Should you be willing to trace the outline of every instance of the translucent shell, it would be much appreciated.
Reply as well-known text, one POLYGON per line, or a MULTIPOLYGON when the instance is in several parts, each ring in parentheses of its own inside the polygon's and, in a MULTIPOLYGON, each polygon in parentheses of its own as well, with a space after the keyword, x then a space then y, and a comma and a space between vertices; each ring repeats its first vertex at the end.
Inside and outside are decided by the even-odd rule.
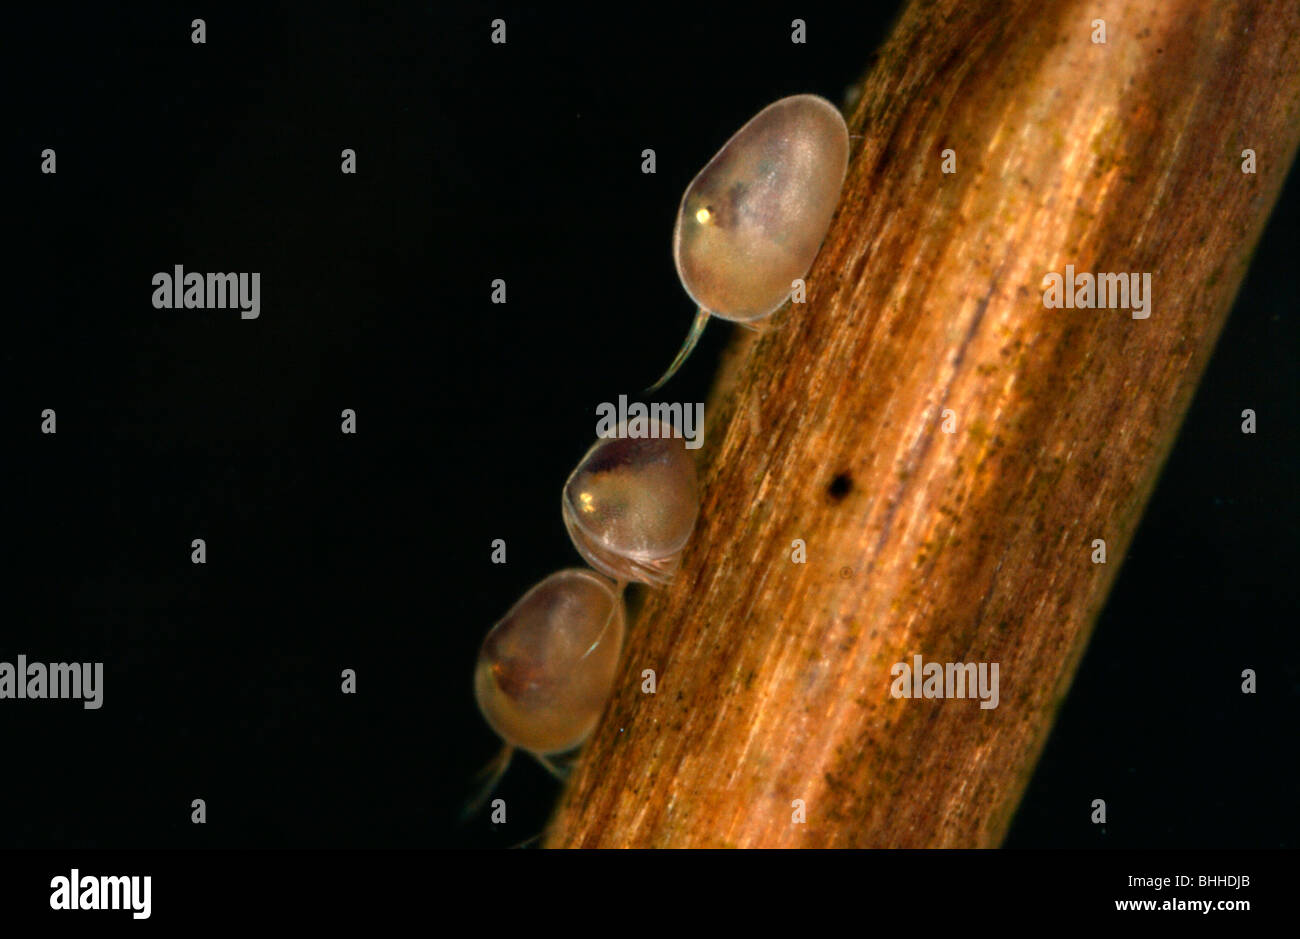
MULTIPOLYGON (((599 441, 585 455, 566 482, 562 495, 562 518, 577 549, 592 566, 618 580, 663 585, 669 581, 679 565, 681 552, 692 532, 700 506, 694 462, 681 437, 626 437, 626 424, 620 424, 616 437, 599 441)), ((657 432, 658 422, 650 419, 651 432, 669 433, 667 426, 657 432)))
POLYGON ((663 376, 646 391, 652 394, 672 377, 691 354, 712 315, 735 322, 751 322, 772 314, 791 296, 794 281, 806 275, 816 257, 834 214, 847 168, 849 138, 844 119, 831 103, 815 95, 798 95, 777 100, 745 124, 697 175, 684 193, 674 229, 673 256, 682 285, 699 308, 685 342, 663 376))
POLYGON ((791 296, 793 280, 805 277, 817 255, 837 205, 847 166, 849 146, 848 130, 840 113, 829 101, 814 95, 797 95, 775 101, 744 125, 696 176, 683 195, 673 237, 674 258, 683 287, 702 310, 731 321, 753 321, 771 314, 791 296))
POLYGON ((581 744, 593 730, 611 692, 625 627, 625 612, 620 590, 590 570, 568 569, 554 573, 529 590, 489 632, 480 651, 474 679, 476 700, 486 720, 507 743, 541 756, 569 751, 581 744))

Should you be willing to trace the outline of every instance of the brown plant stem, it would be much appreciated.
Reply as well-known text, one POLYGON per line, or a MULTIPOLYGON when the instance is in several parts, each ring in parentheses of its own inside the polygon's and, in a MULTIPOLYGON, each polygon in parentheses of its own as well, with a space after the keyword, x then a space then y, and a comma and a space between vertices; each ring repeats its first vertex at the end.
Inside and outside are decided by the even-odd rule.
POLYGON ((1300 3, 1108 0, 914 0, 877 57, 848 123, 858 140, 836 220, 809 279, 808 303, 781 312, 715 391, 703 466, 701 518, 673 586, 650 596, 630 635, 616 692, 569 784, 546 838, 549 846, 997 846, 1002 839, 1300 141, 1300 3), (895 699, 891 667, 918 654, 926 661, 999 663, 1000 702, 986 710, 974 699, 895 699), (1150 317, 1136 320, 1127 309, 1045 309, 1043 276, 1076 272, 1151 273, 1150 317), (1258 173, 1242 173, 1244 149, 1257 153, 1258 173), (1093 19, 1106 20, 1106 44, 1092 42, 1093 19), (1094 539, 1105 539, 1107 563, 1093 563, 1094 539), (643 693, 643 670, 654 669, 657 693, 643 693), (791 562, 795 540, 806 543, 807 563, 791 562), (957 172, 941 173, 942 152, 951 149, 957 172), (807 821, 792 821, 801 799, 807 821))

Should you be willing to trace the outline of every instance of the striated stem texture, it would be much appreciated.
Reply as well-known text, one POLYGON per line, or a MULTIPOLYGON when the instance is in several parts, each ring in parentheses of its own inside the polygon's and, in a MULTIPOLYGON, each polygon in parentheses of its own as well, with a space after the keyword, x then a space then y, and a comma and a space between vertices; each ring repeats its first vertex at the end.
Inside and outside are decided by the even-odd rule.
POLYGON ((701 519, 672 587, 652 594, 630 632, 617 691, 573 776, 546 837, 549 846, 998 846, 1004 834, 1214 343, 1300 139, 1300 2, 1164 0, 915 0, 875 59, 848 122, 856 140, 840 209, 809 279, 808 303, 784 310, 718 380, 704 455, 701 519), (979 699, 910 699, 891 696, 892 666, 920 654, 926 662, 998 663, 998 706, 981 709, 979 699), (1150 273, 1145 319, 1127 309, 1045 308, 1045 274, 1150 273), (657 694, 642 693, 644 669, 656 672, 657 694), (1256 152, 1257 173, 1242 172, 1245 149, 1256 152), (1107 563, 1094 563, 1094 539, 1105 540, 1107 563), (795 540, 806 544, 806 564, 792 561, 795 540), (956 173, 942 173, 945 149, 954 153, 956 173), (1093 42, 1097 19, 1105 20, 1105 44, 1093 42))

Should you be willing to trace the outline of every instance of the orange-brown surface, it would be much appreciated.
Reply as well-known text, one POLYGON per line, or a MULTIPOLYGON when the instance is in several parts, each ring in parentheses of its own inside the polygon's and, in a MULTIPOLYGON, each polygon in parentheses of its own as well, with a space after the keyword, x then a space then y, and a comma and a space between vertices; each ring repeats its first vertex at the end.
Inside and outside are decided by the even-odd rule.
POLYGON ((1219 332, 1300 138, 1300 3, 1091 0, 912 2, 875 60, 848 121, 856 139, 841 206, 809 279, 808 304, 783 310, 718 385, 703 458, 701 518, 672 587, 652 594, 631 629, 615 694, 575 772, 547 836, 549 846, 998 846, 1219 332), (988 710, 976 700, 893 699, 890 667, 917 654, 929 661, 1000 663, 1000 704, 988 710), (1042 277, 1069 264, 1081 272, 1150 272, 1153 281, 1149 319, 1116 309, 1045 309, 1042 277), (1242 174, 1243 149, 1258 152, 1258 174, 1242 174), (955 150, 957 173, 940 173, 941 150, 955 150), (1092 19, 1106 19, 1107 44, 1092 43, 1092 19), (656 670, 657 694, 642 693, 642 670, 656 670), (1105 539, 1109 563, 1092 563, 1093 541, 1105 539), (794 539, 806 541, 807 564, 791 563, 794 539), (804 800, 806 823, 792 823, 793 800, 804 800), (943 432, 943 411, 951 409, 954 433, 943 432))

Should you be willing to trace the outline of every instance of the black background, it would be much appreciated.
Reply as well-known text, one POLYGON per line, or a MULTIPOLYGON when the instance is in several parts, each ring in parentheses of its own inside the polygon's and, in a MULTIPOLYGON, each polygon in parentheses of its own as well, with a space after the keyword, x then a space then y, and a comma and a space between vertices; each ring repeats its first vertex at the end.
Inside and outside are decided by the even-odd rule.
MULTIPOLYGON (((499 746, 474 706, 469 679, 482 635, 524 590, 551 571, 580 563, 560 522, 559 487, 592 439, 595 404, 639 391, 671 360, 694 312, 673 271, 668 241, 682 189, 727 137, 766 102, 807 90, 840 102, 890 25, 894 6, 669 12, 349 5, 239 11, 157 4, 93 10, 50 8, 13 17, 7 54, 12 134, 5 152, 11 244, 3 365, 4 583, 0 660, 105 662, 104 709, 87 712, 74 702, 0 701, 0 846, 509 846, 540 831, 558 788, 530 759, 518 759, 499 790, 512 809, 509 826, 455 822, 474 775, 499 746), (262 271, 262 316, 245 322, 235 310, 153 310, 151 276, 178 263, 193 271, 262 271), (808 45, 791 45, 789 20, 808 20, 808 45), (43 148, 58 150, 58 175, 38 173, 43 148), (491 539, 507 540, 509 564, 489 564, 491 539), (359 694, 340 694, 341 669, 357 669, 359 694), (39 413, 57 409, 58 435, 39 434, 39 413), (339 433, 341 409, 357 410, 359 434, 339 433), (505 17, 509 43, 491 45, 489 22, 505 17), (190 44, 192 17, 207 19, 207 45, 190 44), (509 303, 490 304, 492 278, 507 279, 509 303), (357 176, 339 173, 342 148, 357 150, 357 176), (194 537, 207 539, 207 566, 189 563, 194 537), (206 799, 208 824, 190 824, 191 799, 206 799), (645 147, 657 150, 658 174, 640 173, 645 147)), ((1295 277, 1298 184, 1292 174, 1008 839, 1009 846, 1295 846, 1300 833, 1294 796, 1297 698, 1295 277), (1088 823, 1091 799, 1107 799, 1109 825, 1088 823), (1241 695, 1239 673, 1258 670, 1259 694, 1241 695), (1258 435, 1239 433, 1244 407, 1258 411, 1258 435)), ((670 389, 673 400, 702 400, 730 327, 714 325, 670 389)))

